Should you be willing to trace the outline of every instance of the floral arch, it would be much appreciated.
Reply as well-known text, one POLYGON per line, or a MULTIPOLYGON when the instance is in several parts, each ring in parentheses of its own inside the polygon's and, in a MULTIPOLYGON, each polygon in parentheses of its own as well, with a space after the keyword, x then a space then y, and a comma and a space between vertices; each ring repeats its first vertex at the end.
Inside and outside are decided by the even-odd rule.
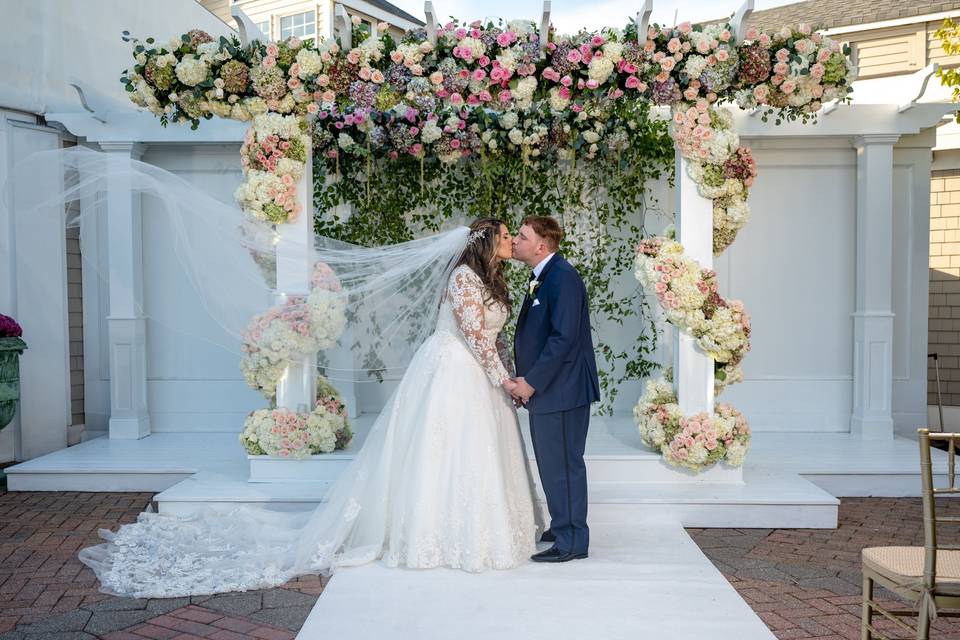
MULTIPOLYGON (((472 191, 478 199, 489 196, 490 176, 505 165, 526 177, 544 174, 567 176, 599 166, 607 167, 597 183, 608 192, 620 183, 628 209, 640 183, 655 173, 646 162, 657 155, 664 170, 669 147, 637 146, 645 132, 664 124, 651 117, 651 107, 670 107, 669 131, 684 168, 712 212, 712 253, 719 256, 750 217, 746 198, 757 172, 750 150, 741 145, 725 103, 775 116, 776 121, 812 118, 829 101, 847 101, 856 71, 846 48, 804 25, 767 33, 730 24, 658 26, 632 20, 624 27, 562 37, 529 21, 433 24, 427 27, 394 40, 383 25, 372 33, 344 27, 341 39, 243 43, 235 37, 215 39, 198 29, 166 42, 130 38, 136 63, 121 76, 132 101, 167 122, 198 124, 215 116, 252 122, 241 149, 244 179, 235 196, 248 215, 285 227, 302 221, 305 199, 297 193, 305 181, 313 186, 315 200, 326 209, 342 202, 368 202, 382 190, 370 187, 390 167, 421 193, 435 189, 428 177, 469 166, 486 182, 472 191), (347 176, 332 184, 327 176, 347 176)), ((715 274, 690 257, 672 229, 662 237, 643 237, 642 229, 632 228, 626 243, 631 248, 637 280, 657 299, 667 319, 711 359, 716 392, 741 379, 740 362, 749 349, 750 321, 741 303, 718 296, 715 274)), ((739 466, 750 442, 745 417, 730 405, 718 404, 685 416, 669 374, 649 383, 634 412, 643 440, 673 464, 699 471, 720 461, 739 466)), ((306 346, 267 356, 256 342, 264 331, 282 331, 289 320, 278 307, 250 333, 244 367, 248 382, 272 399, 277 379, 306 346)), ((287 406, 282 417, 301 438, 286 453, 314 453, 345 444, 349 431, 338 424, 328 428, 321 447, 310 433, 321 420, 287 406)), ((327 386, 322 404, 329 413, 343 412, 327 386)), ((329 334, 340 321, 329 312, 321 330, 329 334)), ((324 291, 336 286, 335 275, 320 273, 324 291)), ((319 218, 312 223, 320 233, 330 231, 330 221, 319 218)), ((436 213, 419 217, 427 229, 438 220, 436 213)), ((426 195, 435 203, 444 200, 440 189, 426 195)), ((558 202, 575 214, 580 202, 558 202)), ((274 423, 271 417, 256 411, 255 421, 274 423)), ((259 454, 283 449, 276 443, 259 454)), ((634 368, 637 378, 651 370, 634 368)), ((578 224, 573 214, 564 226, 578 224)), ((320 295, 318 306, 333 298, 320 295)))

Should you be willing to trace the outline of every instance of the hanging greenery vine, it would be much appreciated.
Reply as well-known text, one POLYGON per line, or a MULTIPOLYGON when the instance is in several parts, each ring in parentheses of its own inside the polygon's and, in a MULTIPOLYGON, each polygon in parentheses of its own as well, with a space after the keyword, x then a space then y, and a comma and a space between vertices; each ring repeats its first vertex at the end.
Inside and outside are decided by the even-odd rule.
MULTIPOLYGON (((453 164, 431 157, 422 159, 410 156, 395 159, 347 155, 315 158, 316 232, 321 235, 365 246, 397 243, 481 216, 500 216, 515 233, 525 215, 552 215, 560 221, 566 233, 561 252, 577 266, 588 289, 604 398, 598 411, 610 414, 621 383, 646 377, 658 366, 649 356, 656 347, 656 328, 641 288, 630 285, 625 292, 621 276, 631 268, 637 238, 645 236, 644 224, 649 206, 647 183, 673 174, 674 152, 666 121, 651 117, 650 106, 638 103, 629 115, 630 131, 621 150, 591 161, 534 162, 520 154, 498 155, 495 160, 478 153, 453 164), (631 344, 613 344, 599 328, 625 324, 642 327, 631 344)), ((507 270, 513 292, 522 291, 528 273, 515 265, 507 270)))

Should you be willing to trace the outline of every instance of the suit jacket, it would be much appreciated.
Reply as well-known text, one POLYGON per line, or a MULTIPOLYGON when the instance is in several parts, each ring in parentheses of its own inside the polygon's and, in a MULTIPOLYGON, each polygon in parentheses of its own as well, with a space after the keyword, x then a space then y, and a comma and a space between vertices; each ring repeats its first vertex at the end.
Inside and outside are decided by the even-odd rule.
POLYGON ((521 308, 514 340, 514 352, 517 376, 522 377, 536 390, 526 406, 531 413, 549 413, 573 409, 599 400, 599 383, 592 338, 586 290, 579 272, 557 253, 545 266, 538 279, 540 285, 532 297, 527 295, 521 308))

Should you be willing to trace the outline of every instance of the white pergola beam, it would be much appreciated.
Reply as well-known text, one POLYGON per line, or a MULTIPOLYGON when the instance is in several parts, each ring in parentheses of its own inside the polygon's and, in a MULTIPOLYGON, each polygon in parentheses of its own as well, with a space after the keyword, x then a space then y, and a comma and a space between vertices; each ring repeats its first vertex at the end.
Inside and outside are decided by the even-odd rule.
POLYGON ((731 21, 731 25, 734 37, 734 44, 743 42, 746 31, 746 23, 747 19, 754 9, 754 0, 745 0, 736 13, 731 21))
POLYGON ((939 63, 933 62, 911 75, 909 82, 915 88, 907 94, 913 96, 909 100, 899 105, 898 112, 902 113, 914 107, 925 92, 930 78, 938 71, 940 67, 939 63))
POLYGON ((437 32, 438 28, 435 9, 431 0, 426 0, 424 4, 424 9, 426 21, 426 26, 427 38, 431 45, 436 46, 437 42, 437 32))
POLYGON ((649 21, 653 11, 653 0, 645 0, 644 5, 640 12, 637 15, 637 38, 638 44, 642 45, 646 42, 649 23, 649 21))
POLYGON ((335 36, 339 31, 340 45, 345 51, 352 49, 352 22, 344 6, 339 3, 335 5, 334 14, 334 30, 335 36))
POLYGON ((268 38, 263 34, 252 20, 251 20, 237 3, 231 4, 231 15, 237 22, 240 41, 243 46, 247 46, 253 42, 257 41, 262 42, 267 42, 268 38))
POLYGON ((545 51, 548 43, 549 35, 550 18, 551 10, 551 0, 544 0, 543 5, 539 37, 539 45, 541 53, 545 51))

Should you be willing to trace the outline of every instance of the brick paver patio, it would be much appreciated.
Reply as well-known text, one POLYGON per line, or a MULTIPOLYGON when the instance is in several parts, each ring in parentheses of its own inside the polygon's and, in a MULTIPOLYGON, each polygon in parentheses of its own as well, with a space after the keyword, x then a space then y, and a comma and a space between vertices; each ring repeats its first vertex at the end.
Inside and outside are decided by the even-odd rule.
MULTIPOLYGON (((149 505, 152 493, 0 493, 0 640, 92 639, 123 640, 155 639, 282 640, 294 637, 326 583, 314 577, 300 579, 276 589, 191 598, 136 600, 100 594, 94 575, 75 558, 79 548, 100 542, 96 530, 132 521, 149 505)), ((921 543, 920 502, 915 499, 843 499, 840 511, 840 528, 833 530, 690 529, 693 538, 779 639, 859 639, 860 591, 859 553, 863 546, 921 543)), ((939 618, 934 625, 934 639, 960 640, 960 621, 939 618)))

